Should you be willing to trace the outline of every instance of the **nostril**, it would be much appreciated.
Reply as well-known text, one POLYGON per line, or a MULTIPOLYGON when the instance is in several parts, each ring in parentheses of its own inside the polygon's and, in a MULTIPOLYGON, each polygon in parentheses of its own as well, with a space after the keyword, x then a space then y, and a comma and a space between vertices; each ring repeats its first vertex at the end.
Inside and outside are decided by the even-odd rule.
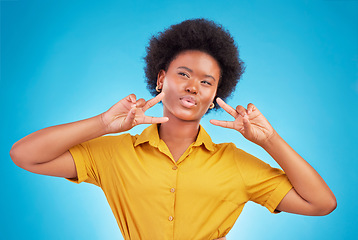
POLYGON ((184 90, 189 93, 196 94, 197 92, 196 88, 189 88, 189 87, 184 90))

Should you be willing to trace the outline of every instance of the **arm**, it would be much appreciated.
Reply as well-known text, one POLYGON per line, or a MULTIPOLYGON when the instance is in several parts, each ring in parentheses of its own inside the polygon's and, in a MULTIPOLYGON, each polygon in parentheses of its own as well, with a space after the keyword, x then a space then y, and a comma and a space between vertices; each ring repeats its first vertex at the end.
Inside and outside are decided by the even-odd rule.
POLYGON ((110 133, 117 133, 126 131, 137 125, 141 124, 160 123, 169 120, 163 117, 159 118, 145 116, 145 111, 156 104, 163 98, 164 94, 159 94, 154 98, 146 102, 142 99, 136 100, 136 96, 132 94, 118 102, 107 111, 97 116, 80 121, 51 127, 40 130, 25 137, 14 144, 10 152, 11 157, 15 164, 24 169, 35 173, 60 177, 73 178, 77 177, 74 161, 68 150, 72 147, 76 145, 94 138, 110 133))
POLYGON ((273 158, 281 167, 285 172, 294 188, 286 195, 276 209, 282 211, 306 215, 326 215, 333 211, 336 207, 336 200, 333 193, 322 178, 310 164, 309 164, 294 150, 275 132, 269 140, 262 146, 273 158))
POLYGON ((26 170, 34 173, 62 177, 73 178, 77 177, 75 165, 72 157, 68 150, 73 146, 83 142, 100 136, 106 134, 101 119, 101 115, 84 120, 76 122, 46 128, 33 133, 27 136, 15 143, 10 151, 10 155, 15 164, 26 170))
POLYGON ((249 104, 247 109, 239 105, 235 110, 222 100, 218 98, 217 103, 226 111, 236 119, 233 121, 225 121, 211 120, 211 123, 218 126, 234 129, 238 131, 247 139, 257 144, 265 149, 282 168, 285 172, 293 187, 278 206, 276 210, 305 215, 326 215, 333 211, 336 207, 336 200, 334 195, 320 175, 298 154, 286 143, 272 127, 266 119, 253 104, 249 104))

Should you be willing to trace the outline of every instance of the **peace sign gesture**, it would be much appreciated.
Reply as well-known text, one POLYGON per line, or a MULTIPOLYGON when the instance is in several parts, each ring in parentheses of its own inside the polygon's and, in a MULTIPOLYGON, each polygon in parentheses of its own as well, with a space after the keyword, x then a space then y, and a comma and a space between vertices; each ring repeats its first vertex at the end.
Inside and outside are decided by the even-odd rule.
POLYGON ((123 132, 129 130, 135 126, 140 124, 144 124, 163 123, 169 120, 167 117, 154 117, 146 116, 145 112, 163 99, 164 93, 162 92, 155 97, 147 101, 146 102, 143 98, 136 100, 136 95, 132 94, 119 101, 108 110, 101 115, 102 121, 106 129, 106 133, 114 133, 123 132))
POLYGON ((209 120, 212 124, 221 127, 234 129, 240 132, 244 137, 250 141, 262 146, 276 133, 275 131, 267 120, 257 108, 252 103, 248 104, 247 109, 240 105, 236 106, 236 110, 227 104, 221 99, 217 97, 217 103, 228 113, 236 119, 233 121, 209 120))

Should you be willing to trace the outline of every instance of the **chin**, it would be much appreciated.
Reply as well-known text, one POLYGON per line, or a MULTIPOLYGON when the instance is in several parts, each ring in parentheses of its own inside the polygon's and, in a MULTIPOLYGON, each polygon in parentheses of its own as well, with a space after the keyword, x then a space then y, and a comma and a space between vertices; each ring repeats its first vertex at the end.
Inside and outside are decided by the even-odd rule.
POLYGON ((191 116, 187 116, 179 118, 183 121, 191 122, 196 121, 200 121, 200 119, 194 118, 191 116))
POLYGON ((200 121, 202 117, 201 115, 201 118, 197 112, 189 111, 180 111, 173 115, 177 116, 175 117, 177 118, 184 121, 200 121))
POLYGON ((181 106, 177 106, 168 108, 165 103, 164 106, 164 115, 168 117, 169 117, 169 119, 173 118, 173 117, 178 120, 191 122, 194 121, 200 121, 202 117, 203 117, 205 113, 199 113, 201 112, 200 109, 196 108, 185 108, 181 106))

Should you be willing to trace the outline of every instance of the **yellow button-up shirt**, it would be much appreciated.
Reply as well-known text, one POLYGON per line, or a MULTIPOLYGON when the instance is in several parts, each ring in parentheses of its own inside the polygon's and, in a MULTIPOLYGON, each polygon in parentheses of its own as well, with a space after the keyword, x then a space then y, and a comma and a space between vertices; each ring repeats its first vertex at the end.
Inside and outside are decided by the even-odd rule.
POLYGON ((292 187, 283 171, 272 167, 251 155, 239 149, 232 143, 214 144, 205 130, 201 127, 196 140, 185 152, 176 163, 165 143, 159 137, 157 125, 151 125, 139 135, 124 134, 116 136, 104 136, 80 144, 70 149, 76 165, 78 178, 69 180, 78 183, 85 181, 101 187, 114 214, 124 239, 149 239, 153 240, 178 239, 206 239, 214 239, 225 236, 233 226, 247 201, 253 201, 262 205, 273 212, 282 199, 292 187))

